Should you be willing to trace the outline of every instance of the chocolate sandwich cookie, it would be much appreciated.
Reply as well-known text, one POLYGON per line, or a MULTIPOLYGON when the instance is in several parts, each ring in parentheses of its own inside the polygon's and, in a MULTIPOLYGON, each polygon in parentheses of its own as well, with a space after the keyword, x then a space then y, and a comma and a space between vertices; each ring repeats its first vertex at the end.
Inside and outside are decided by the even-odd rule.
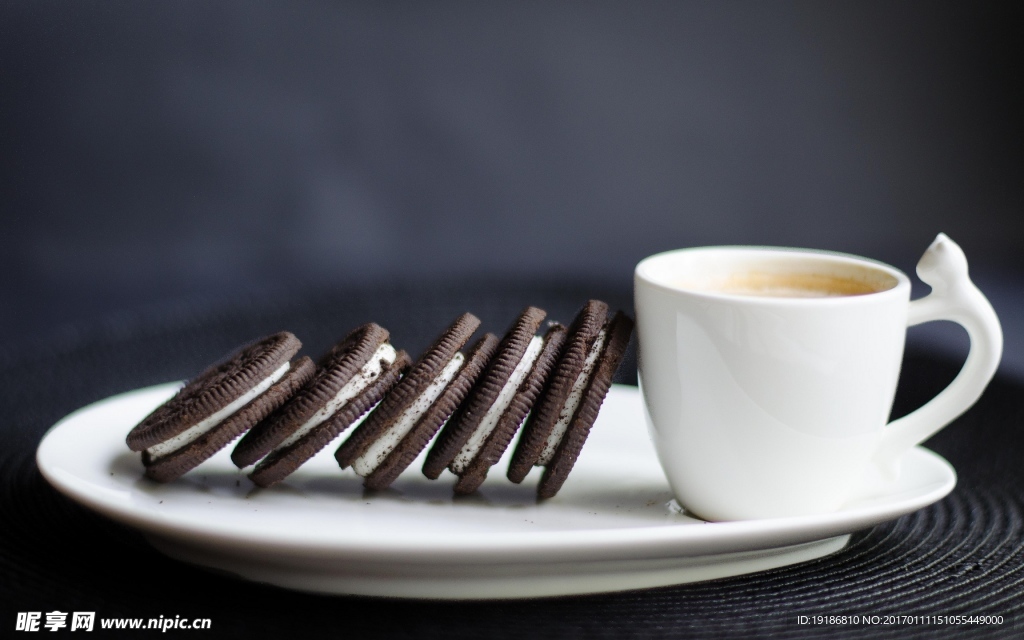
POLYGON ((419 454, 439 429, 461 403, 497 348, 498 338, 488 333, 465 354, 459 351, 479 325, 479 319, 468 313, 460 317, 430 346, 402 380, 367 417, 337 451, 335 457, 343 469, 351 465, 356 473, 365 478, 364 484, 369 488, 382 489, 390 485, 419 454))
POLYGON ((554 324, 543 338, 535 334, 546 312, 530 306, 518 318, 500 344, 495 356, 461 408, 445 427, 428 454, 422 471, 428 478, 437 478, 446 466, 459 477, 454 489, 458 493, 469 493, 476 490, 485 478, 490 467, 500 458, 542 389, 564 341, 564 327, 554 324))
POLYGON ((232 459, 240 467, 262 458, 249 477, 259 486, 267 487, 283 479, 314 455, 371 408, 395 385, 411 363, 405 351, 397 351, 388 342, 389 335, 386 329, 372 322, 356 329, 321 358, 314 377, 282 407, 246 435, 233 452, 232 459))
POLYGON ((247 345, 205 370, 134 427, 125 440, 133 451, 141 451, 146 476, 161 482, 168 482, 177 478, 210 457, 283 404, 293 393, 310 379, 315 368, 309 358, 304 357, 291 363, 302 343, 290 332, 280 332, 247 345))
POLYGON ((627 347, 633 328, 633 321, 619 311, 606 323, 607 305, 598 301, 589 301, 573 322, 565 351, 547 387, 525 426, 509 467, 508 479, 520 483, 534 465, 546 467, 538 487, 538 498, 545 499, 554 496, 561 487, 575 463, 598 413, 627 347))

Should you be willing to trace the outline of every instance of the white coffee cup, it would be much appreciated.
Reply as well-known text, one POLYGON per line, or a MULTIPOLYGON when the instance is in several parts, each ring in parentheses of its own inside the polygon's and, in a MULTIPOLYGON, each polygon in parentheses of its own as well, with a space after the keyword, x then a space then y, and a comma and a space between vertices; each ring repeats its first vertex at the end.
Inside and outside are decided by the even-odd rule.
POLYGON ((953 241, 941 233, 919 262, 916 272, 933 290, 923 299, 910 302, 911 283, 904 273, 883 263, 855 256, 812 250, 750 247, 711 247, 676 250, 647 257, 636 266, 634 279, 640 380, 650 433, 672 489, 684 509, 708 520, 738 520, 821 514, 841 509, 873 465, 892 480, 901 455, 945 426, 975 402, 996 371, 1002 352, 1002 332, 994 309, 969 279, 965 255, 953 241), (915 412, 887 424, 900 371, 907 326, 933 320, 950 320, 961 324, 970 335, 971 349, 962 371, 943 392, 915 412))

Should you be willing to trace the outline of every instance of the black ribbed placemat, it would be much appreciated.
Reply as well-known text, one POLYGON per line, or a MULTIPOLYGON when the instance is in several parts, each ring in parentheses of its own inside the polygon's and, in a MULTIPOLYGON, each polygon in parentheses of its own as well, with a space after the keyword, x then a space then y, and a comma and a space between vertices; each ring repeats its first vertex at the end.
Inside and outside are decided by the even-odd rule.
MULTIPOLYGON (((314 354, 357 324, 372 319, 390 328, 396 344, 417 353, 458 313, 469 309, 481 317, 487 330, 501 331, 525 304, 543 306, 553 318, 566 321, 587 297, 601 297, 616 307, 630 308, 630 293, 583 285, 458 285, 315 292, 282 300, 239 299, 216 309, 175 306, 119 316, 87 329, 71 330, 29 349, 0 355, 0 629, 14 630, 17 611, 96 611, 99 617, 210 617, 214 630, 178 634, 205 637, 321 636, 446 638, 681 637, 1022 637, 1024 596, 1024 385, 998 376, 976 407, 927 444, 956 466, 961 480, 951 497, 914 514, 854 535, 847 549, 817 561, 741 577, 636 592, 527 601, 449 603, 320 596, 297 593, 223 577, 162 557, 137 534, 67 501, 48 486, 35 468, 34 451, 44 431, 67 412, 118 392, 188 376, 243 341, 286 327, 296 332, 314 354), (887 616, 938 616, 1003 616, 1003 625, 887 624, 887 616), (800 616, 879 616, 877 624, 799 624, 800 616)), ((929 398, 953 377, 959 365, 923 354, 908 355, 895 413, 902 414, 929 398)), ((635 359, 629 358, 619 381, 635 380, 635 359)))

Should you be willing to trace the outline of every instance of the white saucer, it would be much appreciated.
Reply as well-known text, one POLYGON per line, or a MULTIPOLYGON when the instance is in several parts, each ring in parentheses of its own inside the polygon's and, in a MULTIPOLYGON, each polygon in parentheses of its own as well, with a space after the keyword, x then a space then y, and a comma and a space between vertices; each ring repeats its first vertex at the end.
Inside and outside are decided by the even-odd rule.
POLYGON ((229 461, 229 448, 172 484, 160 485, 143 478, 139 455, 129 452, 123 439, 134 424, 173 393, 178 385, 168 384, 115 396, 74 412, 52 428, 38 447, 37 464, 52 486, 84 505, 143 532, 157 549, 178 559, 284 587, 315 592, 425 598, 511 598, 603 592, 667 585, 742 574, 813 559, 842 549, 853 532, 916 510, 947 496, 957 481, 952 467, 938 455, 919 447, 907 454, 900 480, 872 497, 861 498, 836 513, 821 516, 710 524, 686 516, 673 500, 646 433, 639 392, 634 387, 613 386, 574 471, 556 498, 538 504, 533 496, 539 472, 536 468, 521 486, 504 478, 507 460, 498 464, 476 496, 452 498, 450 474, 429 482, 413 465, 387 492, 365 493, 354 472, 338 470, 331 445, 279 486, 259 490, 229 461))

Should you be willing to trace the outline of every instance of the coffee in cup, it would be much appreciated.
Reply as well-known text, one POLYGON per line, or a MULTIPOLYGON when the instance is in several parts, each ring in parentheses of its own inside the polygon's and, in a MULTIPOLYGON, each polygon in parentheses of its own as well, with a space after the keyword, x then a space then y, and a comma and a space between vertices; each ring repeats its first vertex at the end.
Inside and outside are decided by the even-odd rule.
MULTIPOLYGON (((685 288, 719 292, 733 295, 790 298, 806 298, 835 297, 875 293, 884 289, 876 285, 858 280, 818 274, 804 274, 776 273, 756 271, 730 274, 717 280, 703 283, 694 283, 680 282, 678 286, 685 288)), ((894 280, 891 285, 896 285, 894 280)))

